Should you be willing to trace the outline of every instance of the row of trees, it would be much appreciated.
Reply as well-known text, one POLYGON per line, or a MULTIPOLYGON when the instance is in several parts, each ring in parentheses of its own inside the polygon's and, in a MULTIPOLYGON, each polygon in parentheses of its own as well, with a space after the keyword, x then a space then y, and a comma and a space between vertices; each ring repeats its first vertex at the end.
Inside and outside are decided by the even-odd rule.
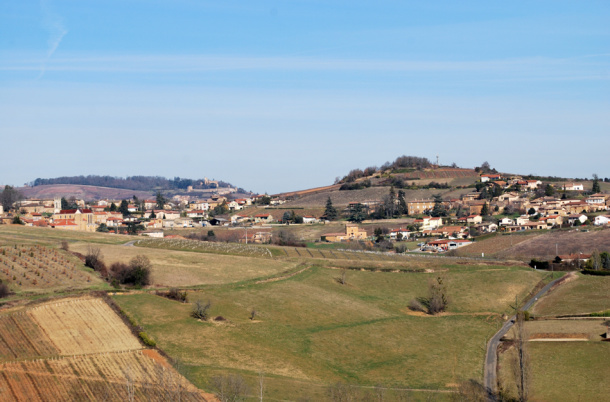
MULTIPOLYGON (((169 190, 183 190, 190 186, 201 188, 206 188, 204 180, 200 179, 195 180, 177 177, 170 179, 159 176, 132 176, 124 177, 90 175, 86 176, 66 176, 55 178, 38 178, 29 184, 33 186, 61 184, 86 185, 135 190, 142 191, 151 191, 152 189, 169 190)), ((224 187, 232 186, 228 183, 219 180, 218 187, 224 187)))
POLYGON ((389 170, 393 171, 407 168, 420 169, 428 168, 431 166, 431 162, 427 158, 403 155, 399 157, 393 162, 386 162, 381 167, 373 166, 368 167, 363 170, 359 169, 354 169, 341 179, 337 179, 335 183, 350 183, 360 178, 371 176, 378 172, 383 172, 389 170))

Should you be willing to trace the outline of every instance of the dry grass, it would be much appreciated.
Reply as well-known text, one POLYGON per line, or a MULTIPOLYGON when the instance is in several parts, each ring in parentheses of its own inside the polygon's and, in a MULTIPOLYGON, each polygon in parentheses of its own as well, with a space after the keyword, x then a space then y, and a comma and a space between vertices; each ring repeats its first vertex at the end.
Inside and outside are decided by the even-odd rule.
POLYGON ((535 315, 548 316, 574 314, 584 314, 603 311, 610 309, 610 277, 582 275, 579 274, 576 280, 563 284, 537 302, 531 311, 535 315))
MULTIPOLYGON (((530 342, 529 348, 532 364, 532 378, 531 401, 598 401, 607 400, 610 393, 610 384, 607 380, 607 370, 610 357, 610 349, 606 342, 530 342)), ((514 353, 514 348, 510 348, 507 352, 501 353, 499 361, 500 371, 500 382, 512 395, 516 396, 515 382, 510 366, 510 360, 514 353)))
POLYGON ((428 281, 434 274, 415 274, 348 271, 345 286, 338 283, 339 270, 314 267, 287 280, 243 287, 220 287, 189 293, 189 300, 210 300, 212 304, 211 316, 221 315, 228 320, 223 324, 203 323, 189 317, 190 306, 148 294, 118 295, 114 299, 153 336, 164 350, 191 368, 191 381, 204 386, 207 377, 221 373, 238 372, 253 380, 261 367, 269 375, 270 398, 295 399, 293 381, 304 381, 311 384, 311 388, 338 381, 372 386, 378 383, 393 387, 447 389, 464 377, 480 378, 482 361, 484 354, 483 341, 496 331, 500 322, 500 313, 509 310, 507 303, 532 288, 540 278, 540 273, 516 268, 485 267, 478 277, 465 266, 446 273, 452 300, 451 314, 434 317, 414 317, 407 314, 406 307, 411 298, 426 295, 428 281), (257 312, 256 321, 249 320, 249 313, 254 308, 257 312), (506 294, 506 298, 497 298, 498 294, 506 294), (437 364, 442 359, 446 364, 437 364))
MULTIPOLYGON (((295 267, 298 262, 288 261, 280 261, 258 258, 221 255, 147 248, 111 245, 99 245, 107 267, 114 262, 126 262, 137 255, 142 254, 146 255, 152 262, 152 282, 154 286, 168 287, 177 286, 192 286, 208 284, 221 284, 241 281, 273 275, 295 267)), ((85 253, 89 245, 85 243, 77 243, 71 246, 72 250, 85 253)))

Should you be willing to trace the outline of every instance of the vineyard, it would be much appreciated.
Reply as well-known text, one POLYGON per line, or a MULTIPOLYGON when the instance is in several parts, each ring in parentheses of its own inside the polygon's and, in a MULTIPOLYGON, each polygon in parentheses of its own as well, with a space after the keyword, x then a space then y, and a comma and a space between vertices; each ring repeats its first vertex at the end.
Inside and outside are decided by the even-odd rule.
POLYGON ((67 357, 48 360, 37 360, 5 363, 0 365, 0 398, 4 401, 44 401, 77 400, 105 401, 110 400, 163 400, 206 401, 197 389, 172 368, 164 366, 157 361, 162 358, 154 351, 144 351, 124 352, 96 355, 67 357))
POLYGON ((62 251, 38 245, 20 246, 16 245, 12 247, 0 247, 0 279, 15 289, 24 290, 41 289, 59 287, 86 287, 91 286, 93 282, 100 282, 95 276, 77 267, 75 263, 65 256, 62 251))
POLYGON ((143 240, 136 240, 134 245, 144 247, 156 248, 183 251, 187 251, 218 254, 268 258, 272 257, 270 250, 265 247, 261 247, 243 244, 235 243, 208 242, 195 240, 179 239, 147 239, 143 240))
POLYGON ((154 350, 143 349, 140 343, 109 305, 100 299, 85 297, 45 303, 28 309, 0 316, 0 400, 6 401, 87 400, 167 400, 206 401, 201 393, 174 369, 154 350))
POLYGON ((129 329, 108 305, 100 299, 86 298, 80 298, 57 303, 49 303, 32 309, 27 312, 44 331, 61 353, 66 355, 107 352, 122 350, 132 350, 141 348, 140 344, 131 333, 129 329))

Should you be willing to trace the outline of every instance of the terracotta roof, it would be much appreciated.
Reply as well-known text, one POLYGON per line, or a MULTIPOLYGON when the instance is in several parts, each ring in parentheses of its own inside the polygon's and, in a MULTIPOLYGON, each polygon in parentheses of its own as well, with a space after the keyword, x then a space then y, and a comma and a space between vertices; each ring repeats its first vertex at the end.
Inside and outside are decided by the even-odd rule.
POLYGON ((57 220, 54 220, 54 221, 52 225, 55 226, 77 226, 74 220, 68 219, 61 219, 57 220))

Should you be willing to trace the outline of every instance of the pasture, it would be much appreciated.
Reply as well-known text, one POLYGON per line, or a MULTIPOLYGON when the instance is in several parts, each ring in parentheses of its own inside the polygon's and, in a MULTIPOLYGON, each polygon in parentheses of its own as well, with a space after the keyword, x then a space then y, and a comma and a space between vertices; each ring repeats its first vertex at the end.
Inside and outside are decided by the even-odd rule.
POLYGON ((510 311, 510 303, 525 296, 544 274, 519 267, 445 268, 444 275, 451 297, 450 310, 436 317, 412 312, 406 307, 412 298, 426 296, 428 281, 439 273, 376 272, 349 270, 345 286, 337 282, 340 270, 314 266, 288 279, 238 287, 219 286, 188 292, 190 302, 199 300, 211 302, 211 317, 222 316, 225 320, 202 322, 190 317, 192 306, 149 294, 114 295, 116 302, 156 339, 160 347, 187 367, 187 378, 204 389, 212 376, 225 373, 240 373, 253 385, 260 370, 264 370, 269 388, 267 397, 289 399, 304 395, 317 400, 324 395, 325 386, 337 382, 351 383, 365 388, 381 384, 387 387, 449 391, 462 379, 481 379, 485 342, 500 326, 502 313, 510 311), (254 319, 250 319, 252 310, 256 311, 254 319))

